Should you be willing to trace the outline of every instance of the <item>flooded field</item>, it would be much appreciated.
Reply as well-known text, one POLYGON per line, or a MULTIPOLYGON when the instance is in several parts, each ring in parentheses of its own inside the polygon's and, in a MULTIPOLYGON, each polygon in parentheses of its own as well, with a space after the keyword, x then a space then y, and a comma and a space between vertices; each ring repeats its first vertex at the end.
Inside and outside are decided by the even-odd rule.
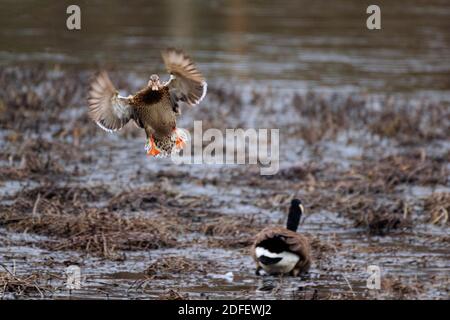
POLYGON ((182 1, 169 1, 159 6, 137 2, 125 8, 117 2, 81 2, 83 27, 78 33, 65 30, 65 3, 3 1, 8 10, 0 10, 0 199, 0 297, 7 299, 36 298, 175 299, 449 299, 450 281, 449 219, 450 203, 450 33, 450 8, 442 1, 412 1, 409 7, 380 2, 383 15, 383 30, 372 32, 365 29, 365 2, 355 1, 325 3, 309 1, 276 3, 260 1, 182 1), (90 80, 99 69, 107 68, 114 83, 127 95, 144 85, 152 72, 164 73, 158 50, 170 46, 182 47, 192 55, 208 81, 208 95, 198 107, 184 110, 178 125, 192 132, 194 120, 202 120, 204 128, 275 128, 280 130, 278 174, 263 177, 257 165, 176 165, 169 159, 154 159, 144 155, 145 134, 130 124, 114 135, 103 132, 88 118, 86 98, 90 80), (301 198, 307 211, 298 230, 308 236, 312 245, 313 263, 309 274, 300 277, 257 276, 249 251, 254 235, 267 225, 285 225, 289 203, 293 197, 301 198), (67 266, 79 265, 82 279, 81 289, 67 290, 67 266), (366 285, 369 264, 381 267, 381 290, 369 290, 366 285))

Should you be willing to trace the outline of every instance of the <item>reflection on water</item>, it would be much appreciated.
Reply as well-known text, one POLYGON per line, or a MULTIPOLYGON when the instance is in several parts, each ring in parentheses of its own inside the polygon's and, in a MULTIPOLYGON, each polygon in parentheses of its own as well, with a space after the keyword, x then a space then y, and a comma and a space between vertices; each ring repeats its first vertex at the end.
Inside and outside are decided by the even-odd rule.
POLYGON ((133 70, 146 75, 152 70, 163 72, 158 51, 167 46, 185 47, 195 57, 209 79, 228 77, 242 80, 247 79, 269 82, 273 85, 301 88, 324 86, 346 89, 360 88, 371 91, 406 92, 419 92, 439 91, 443 93, 450 88, 450 40, 450 8, 445 1, 410 1, 406 4, 378 1, 382 11, 382 31, 368 31, 365 26, 367 1, 264 1, 258 0, 206 1, 194 0, 174 1, 132 1, 125 4, 120 1, 77 1, 82 10, 82 31, 67 31, 65 25, 67 1, 24 1, 2 0, 0 14, 0 64, 21 61, 48 61, 92 68, 99 65, 133 70))

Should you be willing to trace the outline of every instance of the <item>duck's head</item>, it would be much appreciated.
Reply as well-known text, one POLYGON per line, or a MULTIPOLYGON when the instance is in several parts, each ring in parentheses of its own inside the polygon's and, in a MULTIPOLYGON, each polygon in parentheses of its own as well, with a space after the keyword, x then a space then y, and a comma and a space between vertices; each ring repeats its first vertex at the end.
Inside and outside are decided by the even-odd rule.
POLYGON ((304 212, 304 208, 302 202, 298 199, 293 199, 290 206, 287 224, 287 229, 294 231, 296 231, 298 227, 300 220, 300 219, 304 212))
POLYGON ((148 87, 155 91, 159 90, 162 86, 159 76, 156 74, 152 74, 148 82, 148 87))

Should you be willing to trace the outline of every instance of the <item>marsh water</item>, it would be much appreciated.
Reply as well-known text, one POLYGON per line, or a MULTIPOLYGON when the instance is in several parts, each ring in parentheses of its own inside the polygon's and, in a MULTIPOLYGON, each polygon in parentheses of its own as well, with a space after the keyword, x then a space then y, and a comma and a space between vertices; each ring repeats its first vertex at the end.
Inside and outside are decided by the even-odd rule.
POLYGON ((190 52, 209 79, 222 78, 238 81, 257 81, 275 87, 294 88, 333 87, 345 90, 361 90, 389 92, 420 92, 425 94, 431 90, 447 94, 450 50, 450 8, 446 1, 379 1, 382 15, 382 30, 367 30, 367 1, 203 1, 190 0, 155 3, 151 1, 130 1, 127 6, 118 1, 79 2, 82 16, 81 31, 68 31, 65 26, 67 1, 16 1, 2 0, 1 26, 0 63, 43 61, 92 68, 112 66, 127 73, 133 71, 144 77, 150 72, 164 72, 158 51, 166 47, 180 47, 190 52))
MULTIPOLYGON (((294 105, 298 95, 305 101, 311 91, 331 109, 355 98, 370 110, 383 109, 393 98, 421 109, 423 102, 440 105, 447 116, 450 97, 450 7, 447 1, 378 1, 382 15, 382 30, 367 30, 366 23, 368 1, 128 1, 78 1, 82 14, 80 31, 68 31, 65 25, 67 1, 19 1, 1 0, 0 5, 0 66, 26 69, 44 65, 57 78, 67 82, 67 75, 81 74, 84 80, 100 69, 110 70, 114 81, 126 93, 143 85, 151 73, 165 74, 159 52, 165 47, 179 47, 188 51, 206 77, 212 92, 196 110, 184 110, 180 125, 191 130, 194 120, 204 120, 208 127, 229 128, 280 128, 280 174, 272 179, 259 176, 256 166, 196 165, 176 165, 168 159, 149 159, 143 152, 144 136, 133 129, 114 135, 99 133, 82 139, 80 150, 90 160, 86 163, 64 163, 64 170, 78 170, 76 175, 53 179, 53 186, 88 187, 106 187, 112 194, 156 188, 175 196, 180 206, 158 200, 153 207, 146 192, 137 207, 121 209, 121 214, 154 217, 162 207, 177 214, 185 214, 181 207, 187 205, 190 210, 180 223, 218 223, 239 218, 255 220, 255 226, 284 224, 288 201, 294 195, 302 197, 308 210, 300 229, 317 240, 314 264, 309 275, 301 278, 257 277, 247 246, 216 244, 242 235, 235 233, 212 235, 197 230, 175 234, 177 245, 159 249, 126 251, 126 259, 110 259, 75 250, 49 250, 38 243, 53 241, 51 236, 0 226, 0 262, 20 274, 39 272, 55 275, 51 281, 56 290, 50 296, 60 298, 166 298, 170 290, 194 299, 227 298, 313 299, 318 298, 449 298, 450 255, 448 222, 430 223, 423 205, 425 199, 439 193, 448 195, 450 188, 448 177, 450 143, 445 134, 450 120, 441 119, 443 134, 439 131, 427 141, 403 144, 394 137, 375 134, 363 125, 347 128, 347 123, 320 138, 298 130, 309 121, 294 105), (338 195, 341 178, 350 184, 365 174, 355 169, 366 162, 378 165, 393 155, 406 160, 417 151, 425 152, 427 158, 438 163, 440 175, 435 182, 422 182, 421 176, 398 182, 392 190, 375 191, 376 211, 386 203, 401 201, 411 208, 406 214, 414 226, 374 235, 354 217, 344 214, 320 198, 352 199, 352 194, 338 195), (151 263, 166 257, 183 257, 196 261, 210 261, 213 265, 203 266, 201 272, 163 271, 151 278, 144 272, 151 263), (383 291, 366 289, 367 265, 380 265, 384 277, 396 283, 383 291), (69 292, 65 287, 65 267, 69 264, 80 265, 83 279, 82 289, 69 292)), ((70 134, 61 138, 56 133, 62 127, 75 125, 86 109, 82 90, 77 92, 59 116, 60 123, 43 127, 43 131, 23 130, 24 139, 42 137, 53 142, 74 143, 70 134)), ((3 205, 12 203, 25 191, 41 185, 41 178, 0 180, 0 193, 3 205)), ((14 129, 2 127, 0 147, 13 155, 16 146, 8 137, 14 129)), ((1 158, 2 167, 20 167, 20 159, 13 156, 1 158)), ((89 206, 103 208, 110 199, 99 197, 89 206)), ((47 89, 36 89, 38 96, 47 89)), ((6 298, 21 298, 12 294, 6 298)))

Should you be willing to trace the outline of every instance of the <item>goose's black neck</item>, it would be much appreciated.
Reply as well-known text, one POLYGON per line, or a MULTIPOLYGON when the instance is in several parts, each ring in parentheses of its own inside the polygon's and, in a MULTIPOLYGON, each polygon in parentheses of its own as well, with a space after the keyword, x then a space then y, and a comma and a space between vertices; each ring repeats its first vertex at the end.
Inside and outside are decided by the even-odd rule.
POLYGON ((286 228, 289 230, 296 232, 300 221, 300 219, 303 213, 303 207, 301 201, 297 199, 293 199, 291 202, 291 206, 290 206, 288 218, 286 228))

